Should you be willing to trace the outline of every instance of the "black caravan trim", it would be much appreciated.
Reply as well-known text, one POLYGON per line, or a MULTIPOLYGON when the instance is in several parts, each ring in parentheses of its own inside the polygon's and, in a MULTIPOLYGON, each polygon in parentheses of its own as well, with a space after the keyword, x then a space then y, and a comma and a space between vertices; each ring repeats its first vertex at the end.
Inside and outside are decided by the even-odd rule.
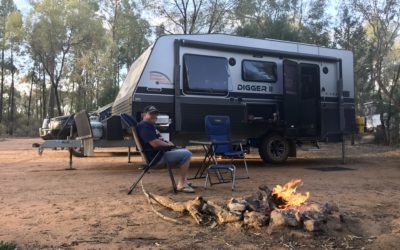
POLYGON ((334 57, 325 56, 311 55, 303 53, 299 53, 291 52, 276 50, 263 49, 251 47, 240 46, 206 42, 189 40, 183 39, 175 39, 176 43, 181 46, 186 47, 198 48, 203 49, 211 49, 221 51, 226 51, 245 54, 262 55, 281 58, 305 60, 318 61, 337 62, 341 60, 341 59, 334 57))

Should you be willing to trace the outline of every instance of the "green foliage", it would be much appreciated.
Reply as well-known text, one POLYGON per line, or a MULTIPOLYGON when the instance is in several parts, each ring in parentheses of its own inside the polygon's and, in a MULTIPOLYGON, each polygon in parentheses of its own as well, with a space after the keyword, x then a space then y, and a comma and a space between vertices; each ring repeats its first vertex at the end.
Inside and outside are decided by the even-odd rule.
POLYGON ((2 135, 6 135, 7 133, 7 126, 5 124, 1 123, 0 124, 0 137, 2 135))
POLYGON ((5 42, 6 27, 7 19, 10 13, 14 12, 16 9, 15 5, 13 1, 14 0, 0 0, 0 48, 5 48, 6 43, 5 42))
POLYGON ((330 45, 328 17, 326 13, 327 0, 318 0, 310 1, 307 5, 301 1, 285 1, 287 0, 275 1, 241 0, 238 5, 235 12, 241 25, 236 28, 236 34, 243 36, 247 36, 261 38, 268 38, 309 43, 327 46, 330 45))
POLYGON ((17 245, 14 243, 7 242, 1 241, 0 242, 0 250, 12 250, 17 249, 17 245))
POLYGON ((374 87, 372 83, 369 79, 371 70, 371 57, 370 46, 367 40, 367 35, 364 27, 362 18, 357 14, 350 4, 342 4, 339 10, 338 24, 334 29, 334 45, 335 47, 353 51, 354 59, 355 62, 354 67, 355 82, 356 104, 357 104, 356 109, 358 114, 362 114, 363 110, 363 104, 371 100, 372 96, 371 95, 374 87))

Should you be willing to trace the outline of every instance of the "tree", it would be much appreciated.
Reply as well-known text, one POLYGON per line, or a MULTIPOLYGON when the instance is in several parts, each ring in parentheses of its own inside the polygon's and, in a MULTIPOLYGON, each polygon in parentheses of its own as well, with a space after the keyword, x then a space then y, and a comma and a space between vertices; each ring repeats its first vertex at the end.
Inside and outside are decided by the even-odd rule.
POLYGON ((296 0, 290 1, 286 0, 274 1, 250 0, 240 0, 236 6, 235 16, 239 24, 236 29, 236 34, 243 36, 247 36, 261 38, 268 38, 302 42, 311 43, 326 46, 330 45, 329 32, 329 25, 328 18, 325 11, 326 7, 326 0, 316 0, 312 1, 307 4, 300 0, 296 0))
POLYGON ((76 0, 67 1, 59 0, 41 0, 34 4, 29 23, 29 44, 31 52, 41 63, 49 77, 51 86, 50 91, 50 96, 48 108, 48 115, 54 118, 54 108, 56 107, 59 115, 62 115, 61 103, 59 93, 59 85, 65 69, 67 59, 72 47, 81 45, 83 38, 78 32, 82 16, 80 15, 85 9, 90 8, 88 2, 76 0))
POLYGON ((120 72, 123 67, 128 70, 134 60, 149 46, 148 37, 151 33, 150 26, 148 22, 141 17, 139 8, 133 1, 127 0, 119 0, 111 1, 105 0, 100 4, 101 12, 104 13, 103 18, 108 27, 109 43, 105 53, 101 54, 98 59, 98 64, 101 69, 100 73, 102 76, 101 84, 98 85, 99 91, 99 103, 102 105, 108 104, 114 100, 118 92, 119 84, 122 79, 120 72))
POLYGON ((23 26, 22 21, 22 16, 18 10, 9 14, 7 18, 6 29, 6 39, 10 47, 11 69, 11 79, 9 109, 9 134, 13 134, 14 125, 15 111, 15 93, 14 78, 15 72, 17 68, 14 64, 14 53, 18 51, 18 46, 21 41, 23 37, 22 26, 23 26))
POLYGON ((327 5, 327 0, 314 0, 309 2, 308 11, 306 19, 300 23, 300 40, 303 42, 325 46, 330 46, 329 27, 329 18, 326 13, 327 5))
POLYGON ((353 6, 363 17, 367 24, 367 30, 368 40, 371 50, 371 81, 377 88, 376 94, 380 112, 381 127, 383 131, 385 143, 390 143, 390 130, 392 106, 399 112, 400 110, 400 98, 395 98, 398 86, 398 79, 395 73, 395 77, 388 77, 387 70, 388 72, 387 60, 389 55, 393 53, 394 46, 400 30, 400 3, 395 0, 366 0, 368 1, 353 0, 353 6))
POLYGON ((355 92, 356 113, 363 115, 364 108, 363 104, 370 100, 373 89, 373 85, 370 80, 369 74, 371 70, 371 57, 370 48, 367 39, 367 35, 364 27, 362 18, 352 7, 350 3, 343 3, 339 10, 339 15, 337 24, 334 28, 334 45, 335 47, 352 51, 354 56, 354 70, 355 92))
POLYGON ((3 118, 3 105, 4 99, 3 101, 4 93, 4 83, 6 66, 5 57, 5 50, 7 49, 6 44, 6 35, 5 37, 6 29, 6 24, 7 18, 9 14, 16 10, 15 4, 14 4, 13 0, 1 0, 0 3, 0 40, 1 60, 0 65, 1 69, 0 96, 0 124, 3 118))
POLYGON ((162 17, 165 21, 162 25, 164 32, 169 34, 180 33, 185 34, 208 33, 213 33, 222 31, 229 20, 227 18, 233 11, 237 1, 238 0, 164 0, 160 1, 154 0, 146 0, 146 7, 152 11, 154 11, 158 17, 162 17))

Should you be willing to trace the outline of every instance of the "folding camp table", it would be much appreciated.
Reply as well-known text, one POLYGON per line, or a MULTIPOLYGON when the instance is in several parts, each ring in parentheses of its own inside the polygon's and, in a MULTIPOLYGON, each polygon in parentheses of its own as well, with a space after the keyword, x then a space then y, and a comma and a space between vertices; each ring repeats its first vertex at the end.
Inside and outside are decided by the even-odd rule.
POLYGON ((215 159, 214 151, 213 147, 219 144, 228 144, 226 143, 236 144, 245 142, 244 140, 226 141, 221 141, 215 142, 207 140, 191 140, 190 139, 189 144, 202 146, 203 149, 205 154, 201 165, 198 169, 194 177, 188 179, 201 179, 206 177, 205 172, 210 164, 218 164, 216 157, 215 159))
POLYGON ((198 145, 202 146, 203 149, 205 154, 202 164, 198 169, 194 177, 190 178, 191 179, 201 179, 206 177, 204 174, 210 163, 216 163, 216 159, 214 158, 213 149, 212 151, 213 142, 204 140, 190 140, 189 143, 193 145, 198 145))

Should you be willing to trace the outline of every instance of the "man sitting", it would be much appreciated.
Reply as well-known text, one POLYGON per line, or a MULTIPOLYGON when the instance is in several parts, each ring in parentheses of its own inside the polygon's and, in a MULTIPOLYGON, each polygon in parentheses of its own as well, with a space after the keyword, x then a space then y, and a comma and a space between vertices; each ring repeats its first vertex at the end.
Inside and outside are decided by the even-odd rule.
MULTIPOLYGON (((143 112, 143 119, 139 124, 138 122, 137 131, 140 139, 141 139, 143 146, 143 150, 148 160, 152 161, 159 151, 158 152, 157 147, 164 146, 174 146, 173 143, 162 138, 161 134, 158 132, 155 126, 159 112, 156 107, 152 106, 146 106, 143 112)), ((167 163, 170 165, 178 165, 180 168, 180 177, 177 183, 177 190, 181 192, 192 193, 194 192, 194 189, 188 184, 187 179, 188 171, 192 154, 189 150, 185 149, 176 149, 170 151, 164 152, 162 156, 155 160, 155 165, 161 165, 167 163)))

